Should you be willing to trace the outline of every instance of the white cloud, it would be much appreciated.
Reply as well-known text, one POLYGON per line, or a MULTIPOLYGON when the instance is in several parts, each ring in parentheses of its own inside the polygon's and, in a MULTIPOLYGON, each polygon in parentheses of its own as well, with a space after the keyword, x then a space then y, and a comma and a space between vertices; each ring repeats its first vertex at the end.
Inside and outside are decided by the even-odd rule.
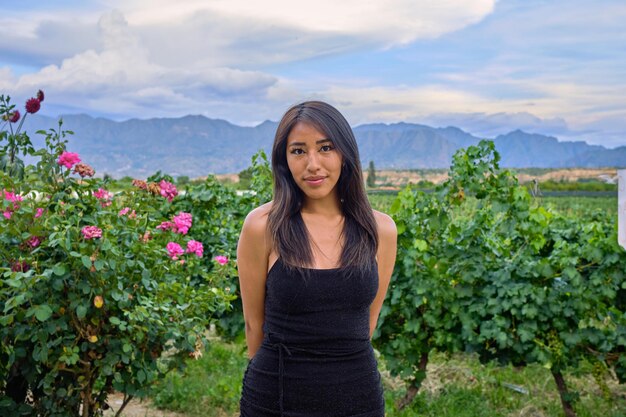
POLYGON ((14 86, 6 86, 11 80, 11 73, 0 73, 4 88, 23 94, 30 94, 40 88, 65 98, 71 97, 74 107, 113 114, 129 110, 128 116, 136 115, 146 109, 178 109, 177 113, 198 111, 207 100, 222 96, 229 96, 262 94, 267 88, 275 83, 275 77, 256 71, 249 71, 220 67, 213 67, 169 68, 150 62, 150 51, 143 46, 139 37, 133 34, 122 14, 116 10, 102 16, 99 22, 102 51, 88 50, 66 59, 59 65, 50 65, 33 74, 21 75, 14 86))
POLYGON ((182 0, 175 2, 164 0, 127 0, 123 2, 111 1, 118 7, 125 7, 128 11, 129 21, 134 24, 143 25, 157 25, 184 20, 192 15, 205 12, 228 19, 238 19, 246 21, 251 26, 261 24, 269 26, 297 28, 304 32, 329 33, 337 33, 378 38, 386 42, 403 43, 422 37, 431 37, 475 23, 493 11, 495 0, 440 0, 436 2, 424 0, 344 0, 318 0, 314 2, 301 2, 294 4, 292 0, 265 0, 252 2, 248 0, 214 0, 210 2, 198 0, 182 0))

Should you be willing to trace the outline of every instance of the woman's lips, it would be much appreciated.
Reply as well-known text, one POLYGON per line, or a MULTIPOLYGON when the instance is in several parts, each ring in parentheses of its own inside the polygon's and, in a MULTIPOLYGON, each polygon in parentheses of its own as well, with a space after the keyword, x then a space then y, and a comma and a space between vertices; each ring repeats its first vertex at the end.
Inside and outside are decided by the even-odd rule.
POLYGON ((324 181, 325 177, 313 177, 309 178, 306 178, 305 181, 308 184, 314 186, 320 185, 324 181))

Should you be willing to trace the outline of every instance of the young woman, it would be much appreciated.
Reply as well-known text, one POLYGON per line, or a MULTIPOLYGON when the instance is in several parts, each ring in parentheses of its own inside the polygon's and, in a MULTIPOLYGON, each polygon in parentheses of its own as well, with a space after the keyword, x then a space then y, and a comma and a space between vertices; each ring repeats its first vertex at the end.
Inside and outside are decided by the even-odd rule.
POLYGON ((366 196, 357 146, 352 130, 346 120, 334 107, 320 101, 310 101, 293 106, 284 115, 278 126, 272 152, 272 167, 274 178, 274 200, 249 213, 244 223, 238 246, 237 258, 245 324, 246 339, 250 361, 244 375, 240 405, 242 417, 284 416, 315 417, 345 416, 384 417, 384 402, 381 381, 370 339, 375 328, 394 266, 396 253, 396 226, 390 217, 371 208, 366 196))

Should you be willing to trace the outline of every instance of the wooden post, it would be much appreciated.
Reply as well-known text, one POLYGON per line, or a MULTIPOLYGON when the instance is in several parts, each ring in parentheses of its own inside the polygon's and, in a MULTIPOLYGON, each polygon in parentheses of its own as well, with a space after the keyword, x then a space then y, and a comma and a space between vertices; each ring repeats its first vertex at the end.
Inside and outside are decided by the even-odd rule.
POLYGON ((626 169, 619 169, 618 172, 618 243, 626 250, 626 169))

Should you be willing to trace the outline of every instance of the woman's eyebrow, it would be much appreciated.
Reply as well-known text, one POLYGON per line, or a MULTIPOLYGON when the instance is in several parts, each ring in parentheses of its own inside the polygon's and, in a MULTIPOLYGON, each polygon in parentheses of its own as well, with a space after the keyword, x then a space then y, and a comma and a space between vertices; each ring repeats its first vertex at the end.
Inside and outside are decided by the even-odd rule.
MULTIPOLYGON (((319 144, 327 142, 332 142, 332 140, 327 138, 325 139, 321 139, 317 141, 316 140, 316 144, 319 144)), ((288 145, 290 146, 302 146, 307 145, 303 142, 294 142, 290 144, 288 145)))

